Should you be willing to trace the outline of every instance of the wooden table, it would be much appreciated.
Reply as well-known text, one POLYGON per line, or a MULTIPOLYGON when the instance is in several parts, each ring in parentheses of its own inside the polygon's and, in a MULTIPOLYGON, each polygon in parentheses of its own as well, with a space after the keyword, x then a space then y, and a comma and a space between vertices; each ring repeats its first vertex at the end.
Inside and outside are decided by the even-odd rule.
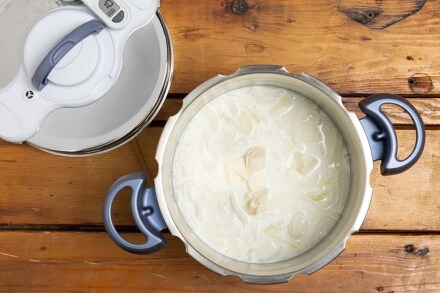
MULTIPOLYGON (((353 0, 276 1, 262 0, 162 0, 162 9, 171 30, 175 53, 175 72, 171 93, 157 119, 137 138, 119 149, 103 155, 87 158, 65 158, 47 154, 26 145, 15 145, 0 141, 0 291, 73 292, 149 291, 188 292, 216 291, 221 292, 440 292, 440 99, 440 1, 395 0, 375 1, 353 0), (372 93, 386 92, 404 95, 418 108, 427 127, 427 138, 424 154, 415 166, 403 174, 386 177, 380 175, 378 162, 372 174, 373 198, 361 231, 350 237, 345 251, 327 266, 311 276, 301 275, 284 284, 271 286, 249 285, 234 277, 222 277, 210 271, 188 256, 181 242, 167 233, 168 247, 153 255, 133 255, 119 249, 105 233, 101 217, 102 203, 109 186, 119 177, 131 172, 146 171, 154 178, 157 171, 154 155, 158 140, 167 118, 178 111, 183 95, 214 75, 231 73, 241 66, 250 64, 281 64, 292 72, 307 72, 322 80, 343 95, 346 107, 359 113, 356 102, 372 93), (408 16, 393 24, 400 16, 408 16)), ((392 106, 387 112, 398 129, 399 142, 404 154, 412 150, 414 135, 408 116, 392 106)), ((128 197, 124 197, 117 205, 116 221, 129 239, 138 238, 128 206, 128 197)))

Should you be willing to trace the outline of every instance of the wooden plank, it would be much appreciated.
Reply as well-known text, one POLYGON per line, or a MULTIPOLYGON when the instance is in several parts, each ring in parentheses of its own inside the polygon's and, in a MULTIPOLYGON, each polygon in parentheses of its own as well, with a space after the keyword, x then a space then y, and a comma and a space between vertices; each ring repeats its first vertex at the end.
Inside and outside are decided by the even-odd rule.
POLYGON ((440 0, 427 1, 420 11, 383 30, 372 30, 360 24, 338 10, 335 0, 299 1, 226 0, 222 1, 198 0, 178 1, 162 0, 161 7, 169 26, 174 44, 175 58, 175 71, 172 88, 173 93, 187 93, 214 75, 231 73, 241 66, 255 64, 275 64, 284 65, 291 72, 306 72, 317 77, 342 94, 390 92, 404 94, 440 94, 440 50, 438 10, 440 0), (237 4, 244 3, 236 10, 237 4))
MULTIPOLYGON (((379 162, 375 162, 375 167, 371 175, 371 185, 373 188, 373 196, 368 213, 361 229, 368 230, 434 230, 439 231, 440 225, 440 200, 438 195, 440 194, 440 157, 437 153, 440 145, 439 134, 438 130, 428 131, 426 143, 424 152, 418 163, 405 172, 397 175, 389 176, 381 176, 379 169, 379 162)), ((409 131, 398 131, 399 141, 399 146, 405 154, 409 154, 413 147, 414 135, 409 131)))
POLYGON ((102 205, 106 191, 115 180, 128 173, 142 171, 141 166, 130 144, 109 153, 99 156, 84 158, 65 158, 44 153, 26 145, 14 145, 0 140, 0 167, 1 173, 0 196, 0 222, 4 224, 64 224, 100 224, 102 205))
MULTIPOLYGON (((407 98, 419 112, 426 126, 440 126, 440 98, 407 98)), ((409 126, 413 124, 409 116, 399 107, 384 105, 383 110, 394 124, 409 126)), ((180 109, 182 105, 181 99, 173 98, 166 100, 163 107, 156 117, 156 121, 166 121, 171 116, 175 115, 180 109)), ((366 116, 359 110, 358 103, 365 98, 359 97, 344 97, 343 100, 344 105, 348 110, 356 113, 358 117, 366 116)))
POLYGON ((311 276, 301 275, 284 284, 266 286, 245 284, 240 279, 233 277, 221 277, 202 266, 185 253, 183 244, 176 238, 166 235, 169 244, 163 251, 150 255, 135 255, 124 252, 111 242, 106 233, 67 232, 0 232, 0 291, 11 292, 27 292, 31 290, 39 292, 115 292, 123 291, 140 292, 322 292, 324 287, 327 293, 336 292, 440 292, 440 235, 357 234, 350 237, 345 251, 328 265, 311 276))
MULTIPOLYGON (((46 154, 26 146, 17 146, 0 141, 0 167, 2 177, 0 187, 0 225, 27 225, 31 224, 50 225, 102 225, 101 211, 104 197, 108 189, 115 180, 122 176, 132 172, 147 171, 153 179, 157 173, 157 164, 154 158, 156 148, 162 128, 154 127, 147 129, 133 142, 107 154, 88 158, 64 158, 46 154)), ((377 163, 372 175, 371 184, 375 190, 369 212, 363 226, 363 230, 415 230, 440 231, 440 196, 440 182, 440 157, 438 153, 440 138, 438 130, 428 130, 425 150, 421 159, 414 167, 402 174, 384 177, 379 174, 379 167, 377 163)), ((122 225, 132 225, 132 220, 128 202, 129 197, 127 192, 116 205, 114 213, 116 223, 122 225)), ((413 144, 413 133, 408 130, 398 130, 400 144, 404 153, 409 152, 413 144)))

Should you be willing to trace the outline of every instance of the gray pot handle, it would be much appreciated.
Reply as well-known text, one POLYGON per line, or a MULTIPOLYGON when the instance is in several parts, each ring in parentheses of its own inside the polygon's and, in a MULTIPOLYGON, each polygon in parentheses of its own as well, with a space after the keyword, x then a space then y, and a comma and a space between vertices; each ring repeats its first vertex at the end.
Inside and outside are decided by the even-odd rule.
POLYGON ((103 218, 105 227, 108 234, 117 245, 123 249, 132 253, 141 254, 146 254, 155 252, 161 249, 166 245, 166 241, 160 232, 167 228, 166 224, 160 212, 154 188, 146 188, 146 182, 144 173, 135 173, 123 177, 114 183, 110 189, 104 203, 103 218), (132 190, 131 201, 131 208, 134 220, 139 229, 147 238, 146 242, 142 244, 136 244, 129 242, 122 237, 116 229, 112 219, 112 209, 113 203, 116 197, 121 190, 128 187, 132 190))
POLYGON ((361 101, 359 104, 360 109, 366 114, 366 117, 360 120, 368 139, 372 152, 373 160, 381 160, 381 173, 384 175, 391 175, 403 172, 415 164, 420 157, 423 151, 425 142, 425 128, 421 117, 413 105, 406 100, 399 96, 390 94, 375 94, 361 101), (397 155, 398 144, 396 134, 393 125, 380 108, 385 104, 393 104, 401 107, 409 114, 416 128, 416 140, 414 148, 410 155, 403 160, 398 160, 397 155))
POLYGON ((89 36, 93 34, 98 34, 105 28, 105 24, 98 20, 92 20, 83 24, 74 30, 59 41, 38 66, 32 78, 32 83, 37 90, 40 91, 48 84, 48 77, 51 72, 61 59, 79 43, 84 39, 89 36))

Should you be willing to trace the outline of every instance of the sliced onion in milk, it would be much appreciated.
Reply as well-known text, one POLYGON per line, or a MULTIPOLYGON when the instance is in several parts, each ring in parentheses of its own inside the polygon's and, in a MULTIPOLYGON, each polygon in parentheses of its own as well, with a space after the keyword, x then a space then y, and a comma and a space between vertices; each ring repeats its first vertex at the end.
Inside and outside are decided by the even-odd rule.
POLYGON ((281 261, 292 258, 311 248, 327 235, 337 221, 344 207, 349 185, 349 171, 348 158, 342 137, 332 121, 318 106, 303 96, 284 89, 266 86, 252 86, 231 91, 214 99, 200 110, 187 125, 176 148, 172 174, 175 195, 184 218, 197 236, 214 249, 228 257, 247 262, 260 263, 281 261))

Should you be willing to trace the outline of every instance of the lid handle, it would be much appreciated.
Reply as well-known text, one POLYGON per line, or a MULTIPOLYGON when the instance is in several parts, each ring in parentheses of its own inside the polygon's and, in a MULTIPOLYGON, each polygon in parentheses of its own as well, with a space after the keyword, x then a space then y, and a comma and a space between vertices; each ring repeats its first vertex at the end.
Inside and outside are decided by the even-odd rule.
POLYGON ((98 34, 106 27, 101 21, 97 20, 92 20, 88 22, 83 24, 61 39, 48 54, 42 61, 37 68, 36 72, 32 78, 32 83, 35 88, 40 92, 48 83, 48 77, 51 72, 62 58, 69 52, 79 43, 84 39, 89 36, 93 34, 98 34))

